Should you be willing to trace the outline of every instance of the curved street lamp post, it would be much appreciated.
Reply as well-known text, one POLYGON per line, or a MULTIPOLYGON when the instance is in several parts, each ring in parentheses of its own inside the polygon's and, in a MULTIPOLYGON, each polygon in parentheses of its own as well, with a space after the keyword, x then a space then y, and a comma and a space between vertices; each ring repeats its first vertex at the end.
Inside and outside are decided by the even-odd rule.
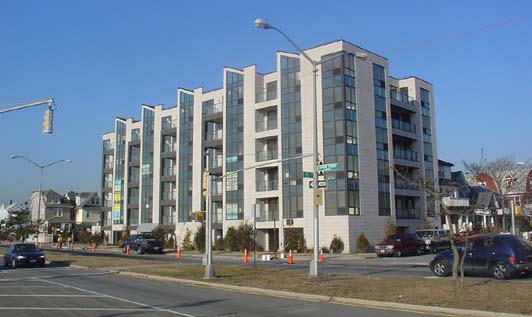
MULTIPOLYGON (((36 163, 30 159, 24 156, 18 155, 11 155, 11 159, 15 159, 20 158, 25 160, 32 164, 40 169, 39 190, 38 203, 37 218, 37 222, 41 221, 40 220, 40 213, 42 194, 42 182, 43 170, 46 168, 58 163, 64 162, 65 163, 69 163, 73 162, 70 160, 58 160, 51 163, 45 165, 41 165, 36 163)), ((37 236, 37 243, 38 241, 38 234, 37 236)))

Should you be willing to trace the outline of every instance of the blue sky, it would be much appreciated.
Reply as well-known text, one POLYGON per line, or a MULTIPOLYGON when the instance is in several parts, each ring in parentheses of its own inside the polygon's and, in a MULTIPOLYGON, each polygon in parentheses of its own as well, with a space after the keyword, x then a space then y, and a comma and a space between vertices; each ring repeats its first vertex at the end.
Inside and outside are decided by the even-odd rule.
POLYGON ((283 29, 304 49, 341 38, 389 58, 391 75, 398 77, 414 75, 434 83, 438 148, 440 158, 460 165, 461 161, 479 161, 482 146, 488 160, 510 154, 521 160, 532 158, 532 147, 528 141, 532 116, 530 75, 532 71, 532 1, 327 1, 64 1, 0 1, 0 108, 50 97, 55 98, 58 108, 55 114, 53 135, 41 135, 41 123, 45 106, 0 114, 0 202, 26 201, 38 185, 38 169, 23 160, 10 160, 10 154, 24 155, 43 165, 59 159, 72 159, 72 165, 57 164, 44 171, 44 188, 52 188, 62 193, 69 191, 98 191, 100 186, 101 160, 101 135, 112 130, 114 116, 140 118, 140 104, 163 104, 168 107, 175 105, 177 87, 211 89, 221 87, 223 66, 241 67, 256 63, 260 72, 274 71, 276 50, 294 51, 276 32, 257 30, 252 27, 253 19, 260 17, 283 29))

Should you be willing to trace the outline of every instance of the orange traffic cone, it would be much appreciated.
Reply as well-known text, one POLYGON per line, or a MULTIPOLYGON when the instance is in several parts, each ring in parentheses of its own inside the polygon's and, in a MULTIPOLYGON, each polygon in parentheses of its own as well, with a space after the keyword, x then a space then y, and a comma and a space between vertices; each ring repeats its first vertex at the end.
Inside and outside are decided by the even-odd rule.
POLYGON ((96 253, 96 248, 97 247, 93 246, 92 251, 92 253, 96 253))
POLYGON ((320 248, 320 251, 319 262, 325 262, 324 256, 323 253, 323 249, 320 248))
POLYGON ((248 263, 248 256, 247 249, 245 249, 243 259, 243 263, 248 263))
POLYGON ((58 252, 59 248, 59 243, 56 243, 56 249, 58 252))
POLYGON ((130 248, 128 244, 126 247, 126 255, 129 256, 130 254, 130 248))
POLYGON ((73 242, 70 246, 71 251, 73 252, 74 250, 74 246, 73 242))
POLYGON ((176 255, 176 259, 179 259, 181 257, 181 253, 180 246, 177 247, 176 255))
POLYGON ((41 251, 42 249, 42 243, 39 243, 39 246, 38 246, 41 251))
POLYGON ((289 253, 288 260, 288 264, 292 264, 294 263, 293 260, 292 254, 292 250, 290 248, 289 253))

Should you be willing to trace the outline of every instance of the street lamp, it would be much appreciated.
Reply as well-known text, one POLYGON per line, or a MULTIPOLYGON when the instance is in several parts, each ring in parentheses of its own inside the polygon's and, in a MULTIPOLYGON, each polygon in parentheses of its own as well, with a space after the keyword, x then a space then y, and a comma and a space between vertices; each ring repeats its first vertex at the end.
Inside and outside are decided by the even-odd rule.
MULTIPOLYGON (((58 160, 48 164, 44 165, 40 165, 28 158, 20 155, 11 155, 11 159, 15 159, 20 158, 25 160, 32 164, 40 169, 39 191, 38 201, 37 222, 38 224, 40 220, 41 195, 42 197, 42 177, 44 168, 46 168, 58 163, 62 162, 66 163, 70 163, 73 161, 69 160, 58 160)), ((37 243, 38 241, 38 234, 37 236, 37 243)))
MULTIPOLYGON (((320 189, 317 188, 318 180, 317 175, 318 153, 318 143, 317 120, 317 86, 316 82, 317 72, 317 66, 338 56, 337 54, 321 61, 316 61, 312 59, 294 42, 282 31, 261 19, 256 19, 254 22, 254 27, 262 29, 272 29, 278 32, 312 65, 313 69, 313 133, 314 140, 313 145, 313 185, 315 193, 320 189)), ((314 255, 310 265, 309 275, 314 276, 322 275, 323 273, 319 266, 320 265, 318 260, 319 254, 319 206, 314 202, 313 221, 314 249, 314 255)), ((354 55, 361 60, 365 60, 368 58, 368 54, 362 52, 358 52, 354 55)))

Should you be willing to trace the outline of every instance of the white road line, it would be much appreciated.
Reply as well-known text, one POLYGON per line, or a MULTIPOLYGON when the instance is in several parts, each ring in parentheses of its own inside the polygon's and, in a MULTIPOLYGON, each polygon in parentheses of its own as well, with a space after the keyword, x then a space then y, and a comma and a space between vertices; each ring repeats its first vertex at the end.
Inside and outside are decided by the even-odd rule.
POLYGON ((19 285, 14 285, 12 286, 0 286, 0 289, 4 289, 21 288, 60 288, 63 286, 47 285, 27 285, 23 286, 19 285))
POLYGON ((128 311, 132 312, 153 311, 161 311, 160 309, 144 308, 139 309, 131 308, 133 309, 125 308, 92 308, 60 307, 0 307, 0 310, 47 310, 70 311, 128 311))
POLYGON ((43 280, 40 278, 32 278, 35 280, 41 281, 65 287, 97 295, 102 295, 102 296, 120 301, 129 303, 146 307, 159 311, 166 312, 173 314, 178 315, 189 317, 198 317, 193 315, 192 315, 175 311, 174 310, 166 309, 151 305, 149 305, 121 298, 113 296, 92 291, 87 290, 80 288, 57 282, 55 282, 47 280, 43 280))

